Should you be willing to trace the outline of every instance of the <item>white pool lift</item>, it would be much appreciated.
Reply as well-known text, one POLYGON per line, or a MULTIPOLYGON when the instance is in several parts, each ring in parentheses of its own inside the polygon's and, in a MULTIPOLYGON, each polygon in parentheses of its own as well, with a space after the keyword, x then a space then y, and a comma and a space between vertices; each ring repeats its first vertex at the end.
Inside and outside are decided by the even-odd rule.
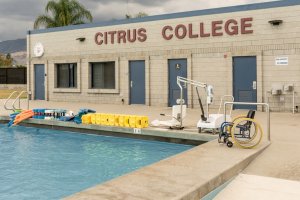
MULTIPOLYGON (((200 104, 201 112, 201 119, 199 120, 206 121, 207 119, 207 117, 205 115, 201 99, 199 93, 198 88, 200 87, 205 89, 207 97, 206 98, 207 116, 209 115, 209 106, 213 101, 213 89, 212 85, 208 85, 208 84, 185 78, 183 77, 177 76, 177 85, 179 86, 180 90, 180 99, 179 101, 181 109, 181 113, 182 115, 183 107, 187 105, 183 105, 184 102, 183 97, 183 91, 182 82, 184 85, 184 87, 186 87, 188 83, 189 84, 195 87, 197 92, 199 104, 200 104)), ((183 124, 182 126, 183 121, 181 119, 180 123, 180 127, 183 128, 183 124)))

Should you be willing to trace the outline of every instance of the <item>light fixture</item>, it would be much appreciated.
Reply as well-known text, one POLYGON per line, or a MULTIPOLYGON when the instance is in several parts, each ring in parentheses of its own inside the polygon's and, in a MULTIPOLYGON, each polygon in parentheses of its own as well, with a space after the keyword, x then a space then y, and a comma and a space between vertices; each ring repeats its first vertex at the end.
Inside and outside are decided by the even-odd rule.
POLYGON ((78 41, 83 42, 87 39, 84 37, 80 37, 75 40, 80 40, 78 41))
POLYGON ((274 26, 278 26, 283 23, 283 20, 270 20, 269 23, 274 26))

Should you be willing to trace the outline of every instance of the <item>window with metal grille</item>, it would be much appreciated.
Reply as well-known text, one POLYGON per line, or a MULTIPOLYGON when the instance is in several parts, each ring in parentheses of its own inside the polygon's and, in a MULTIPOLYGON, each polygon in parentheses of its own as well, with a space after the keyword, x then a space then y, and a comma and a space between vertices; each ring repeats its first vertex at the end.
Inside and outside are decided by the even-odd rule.
POLYGON ((75 63, 72 63, 68 64, 56 64, 57 70, 57 88, 76 88, 77 86, 77 64, 75 63))
POLYGON ((102 62, 100 63, 91 63, 90 68, 91 66, 91 71, 90 69, 91 75, 91 88, 94 89, 115 89, 115 62, 102 62))

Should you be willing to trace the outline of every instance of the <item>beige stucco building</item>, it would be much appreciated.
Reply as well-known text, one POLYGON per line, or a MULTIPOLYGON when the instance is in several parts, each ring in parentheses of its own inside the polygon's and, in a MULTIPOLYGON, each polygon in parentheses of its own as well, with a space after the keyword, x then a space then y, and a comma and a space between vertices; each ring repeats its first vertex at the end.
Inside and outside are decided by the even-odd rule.
MULTIPOLYGON (((99 23, 29 31, 27 36, 28 52, 28 90, 32 92, 32 99, 43 99, 53 101, 76 101, 95 102, 103 104, 142 104, 154 106, 169 106, 174 104, 174 99, 178 98, 179 92, 176 86, 176 76, 178 75, 213 85, 215 98, 214 106, 217 106, 222 95, 229 94, 234 96, 236 101, 269 102, 272 109, 276 111, 293 111, 293 91, 295 91, 295 107, 299 105, 300 100, 297 94, 300 90, 300 0, 286 0, 272 2, 171 14, 124 20, 119 20, 99 23)), ((188 84, 186 94, 187 104, 191 107, 198 107, 198 98, 194 88, 188 84)))

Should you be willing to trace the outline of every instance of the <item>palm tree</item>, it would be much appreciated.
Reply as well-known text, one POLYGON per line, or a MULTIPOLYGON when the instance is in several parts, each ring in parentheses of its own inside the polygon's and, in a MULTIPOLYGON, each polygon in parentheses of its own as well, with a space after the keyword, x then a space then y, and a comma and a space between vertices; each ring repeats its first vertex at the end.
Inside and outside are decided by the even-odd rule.
POLYGON ((47 4, 45 9, 46 13, 45 15, 41 15, 37 17, 34 23, 34 29, 36 29, 42 26, 46 28, 58 27, 63 26, 72 25, 83 24, 87 22, 92 22, 93 18, 90 12, 82 5, 76 0, 50 0, 47 4))

